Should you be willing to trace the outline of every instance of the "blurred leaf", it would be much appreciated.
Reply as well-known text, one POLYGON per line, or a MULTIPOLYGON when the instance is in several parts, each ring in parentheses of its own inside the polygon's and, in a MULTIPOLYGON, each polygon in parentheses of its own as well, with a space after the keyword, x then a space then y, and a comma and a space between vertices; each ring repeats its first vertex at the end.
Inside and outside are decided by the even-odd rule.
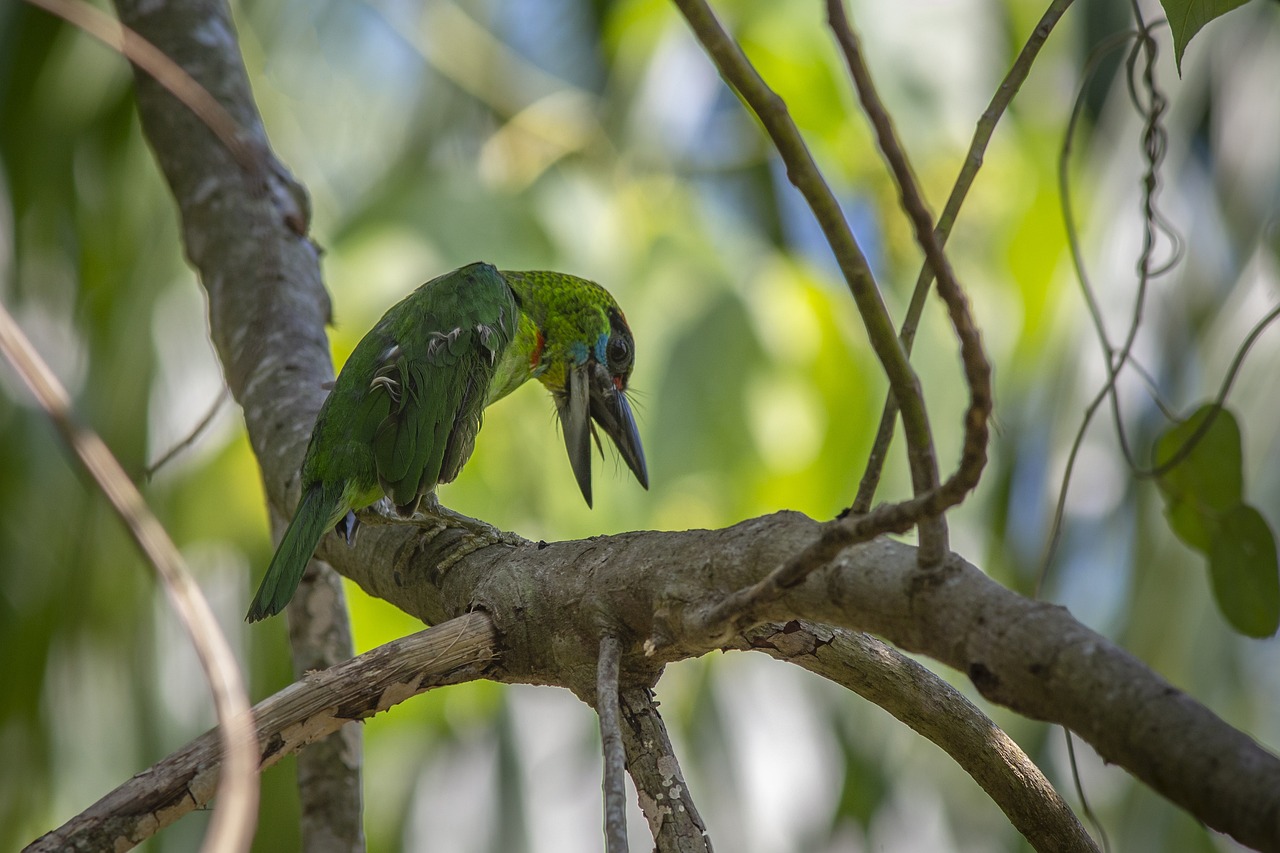
POLYGON ((1220 517, 1221 526, 1209 554, 1209 567, 1215 597, 1222 612, 1235 629, 1248 636, 1260 638, 1272 636, 1280 626, 1280 574, 1274 537, 1265 518, 1253 507, 1242 504, 1220 517))
POLYGON ((1243 499, 1242 453, 1239 425, 1231 412, 1214 404, 1205 404, 1185 421, 1171 428, 1156 441, 1155 464, 1161 468, 1182 455, 1178 463, 1156 480, 1166 500, 1166 513, 1173 531, 1188 545, 1207 554, 1221 514, 1238 506, 1243 499), (1198 442, 1188 449, 1188 444, 1209 417, 1213 419, 1198 442))
POLYGON ((885 772, 885 767, 877 758, 866 755, 866 744, 858 742, 844 726, 836 725, 832 728, 838 734, 843 758, 843 782, 833 817, 833 829, 843 822, 853 820, 866 834, 871 831, 873 820, 891 791, 890 778, 885 772))
POLYGON ((1209 553, 1217 527, 1216 518, 1211 515, 1207 515, 1198 510, 1194 504, 1178 498, 1167 498, 1165 514, 1171 529, 1182 542, 1192 548, 1205 554, 1209 553))
POLYGON ((1181 59, 1190 40, 1209 22, 1244 4, 1245 0, 1161 0, 1174 40, 1175 56, 1179 72, 1181 75, 1181 59))

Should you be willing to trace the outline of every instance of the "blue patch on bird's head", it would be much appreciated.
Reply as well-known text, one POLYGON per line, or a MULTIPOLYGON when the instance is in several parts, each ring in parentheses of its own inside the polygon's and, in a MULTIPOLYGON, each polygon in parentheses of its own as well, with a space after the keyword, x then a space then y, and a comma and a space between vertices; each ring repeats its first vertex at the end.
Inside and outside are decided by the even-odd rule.
MULTIPOLYGON (((589 353, 586 344, 580 341, 572 341, 568 348, 568 353, 573 363, 580 365, 587 361, 589 353)), ((597 350, 601 349, 598 344, 597 350)))
POLYGON ((596 342, 594 349, 595 360, 601 364, 607 364, 606 352, 610 337, 607 331, 600 335, 596 342))

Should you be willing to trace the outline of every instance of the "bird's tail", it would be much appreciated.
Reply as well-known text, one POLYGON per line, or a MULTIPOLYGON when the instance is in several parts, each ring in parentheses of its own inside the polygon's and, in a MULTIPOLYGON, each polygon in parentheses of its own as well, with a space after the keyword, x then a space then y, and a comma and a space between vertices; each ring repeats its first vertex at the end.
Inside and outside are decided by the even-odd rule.
POLYGON ((246 621, 255 622, 281 612, 293 596, 302 578, 309 560, 323 535, 335 522, 335 516, 340 516, 344 497, 342 484, 316 483, 304 493, 275 553, 247 614, 246 621))

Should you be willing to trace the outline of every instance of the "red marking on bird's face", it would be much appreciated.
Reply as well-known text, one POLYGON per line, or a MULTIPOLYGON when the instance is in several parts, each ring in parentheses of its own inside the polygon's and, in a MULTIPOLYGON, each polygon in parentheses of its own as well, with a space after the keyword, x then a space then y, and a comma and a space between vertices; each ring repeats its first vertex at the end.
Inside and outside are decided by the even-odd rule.
POLYGON ((538 367, 545 347, 545 337, 539 329, 536 334, 535 345, 530 357, 530 368, 535 369, 538 367))
POLYGON ((625 391, 626 382, 626 378, 622 376, 614 376, 612 379, 616 389, 621 392, 625 391))

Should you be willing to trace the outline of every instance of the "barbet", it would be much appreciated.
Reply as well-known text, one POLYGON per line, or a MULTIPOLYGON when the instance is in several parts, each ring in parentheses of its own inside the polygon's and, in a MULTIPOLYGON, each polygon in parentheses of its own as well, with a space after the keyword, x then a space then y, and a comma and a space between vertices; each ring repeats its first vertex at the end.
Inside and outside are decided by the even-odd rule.
POLYGON ((456 477, 472 453, 484 408, 536 377, 553 396, 574 475, 587 503, 591 505, 591 442, 597 425, 610 437, 643 487, 648 487, 646 462, 625 390, 634 364, 634 339, 613 296, 596 283, 560 272, 502 272, 487 264, 475 263, 429 281, 390 309, 353 350, 319 413, 301 469, 302 497, 246 616, 252 622, 279 613, 295 593, 309 560, 324 533, 333 527, 351 543, 358 524, 354 513, 387 495, 402 517, 412 516, 423 497, 456 477))

